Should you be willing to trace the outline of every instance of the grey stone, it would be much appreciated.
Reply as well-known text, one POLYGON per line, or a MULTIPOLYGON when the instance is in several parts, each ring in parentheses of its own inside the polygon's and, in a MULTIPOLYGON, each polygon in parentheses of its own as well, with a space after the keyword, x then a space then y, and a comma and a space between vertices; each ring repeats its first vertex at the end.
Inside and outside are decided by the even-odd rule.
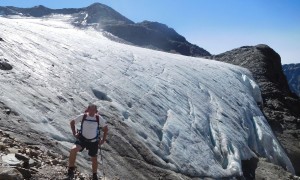
POLYGON ((8 152, 14 154, 19 152, 19 149, 15 148, 8 148, 8 150, 7 148, 8 152))
POLYGON ((32 177, 31 173, 32 172, 28 169, 17 167, 16 169, 21 173, 24 179, 28 179, 32 177))
POLYGON ((7 144, 12 143, 12 140, 8 138, 4 138, 1 140, 2 142, 7 144))
POLYGON ((2 142, 0 142, 0 150, 3 151, 6 149, 6 145, 2 142))
POLYGON ((9 167, 0 167, 0 179, 3 180, 22 180, 24 179, 21 173, 17 170, 13 168, 9 167))
POLYGON ((2 156, 2 160, 4 164, 5 163, 11 166, 21 166, 21 164, 22 162, 15 157, 15 154, 7 154, 9 155, 2 156))
POLYGON ((31 159, 25 155, 18 153, 16 153, 15 156, 17 159, 24 161, 28 161, 31 159))
POLYGON ((51 151, 52 150, 48 150, 47 153, 47 155, 53 158, 58 158, 59 156, 60 155, 56 153, 51 151))
POLYGON ((29 165, 30 167, 37 166, 40 164, 40 163, 30 158, 29 161, 29 165))

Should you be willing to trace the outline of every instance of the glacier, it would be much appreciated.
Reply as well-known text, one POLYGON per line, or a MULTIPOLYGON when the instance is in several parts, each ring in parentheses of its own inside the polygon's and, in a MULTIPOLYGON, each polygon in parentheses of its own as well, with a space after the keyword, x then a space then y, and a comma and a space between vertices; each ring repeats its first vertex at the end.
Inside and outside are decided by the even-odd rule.
POLYGON ((259 156, 267 158, 271 162, 279 165, 294 173, 293 166, 276 138, 257 104, 263 104, 259 89, 248 70, 240 67, 216 61, 167 53, 118 43, 107 39, 102 33, 91 28, 79 29, 71 25, 71 16, 55 15, 46 18, 36 18, 12 16, 8 18, 0 17, 0 35, 4 40, 0 45, 0 59, 6 59, 13 67, 13 71, 0 71, 0 100, 19 113, 34 130, 45 133, 63 145, 71 146, 72 137, 68 121, 73 117, 82 112, 89 102, 97 104, 102 112, 114 110, 118 112, 121 121, 127 124, 135 133, 140 142, 146 145, 164 168, 193 177, 230 177, 242 175, 241 161, 259 156))

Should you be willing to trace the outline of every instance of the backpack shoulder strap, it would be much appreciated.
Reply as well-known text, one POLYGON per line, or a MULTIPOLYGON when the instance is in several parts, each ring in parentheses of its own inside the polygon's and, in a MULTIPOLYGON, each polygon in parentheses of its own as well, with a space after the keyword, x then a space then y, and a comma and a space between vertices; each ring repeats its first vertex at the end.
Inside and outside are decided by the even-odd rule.
POLYGON ((96 120, 98 124, 99 127, 99 123, 100 119, 99 114, 96 114, 96 120))
POLYGON ((87 116, 87 114, 86 112, 83 116, 81 123, 81 127, 80 131, 82 131, 79 133, 82 133, 83 122, 84 122, 87 116))
POLYGON ((86 113, 83 115, 82 122, 86 119, 87 115, 87 113, 86 113))

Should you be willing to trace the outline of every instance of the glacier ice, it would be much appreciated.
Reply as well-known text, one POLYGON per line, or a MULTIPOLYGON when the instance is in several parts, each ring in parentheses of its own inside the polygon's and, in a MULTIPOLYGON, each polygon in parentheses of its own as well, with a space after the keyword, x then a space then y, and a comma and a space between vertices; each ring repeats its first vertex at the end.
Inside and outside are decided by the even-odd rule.
POLYGON ((0 54, 13 65, 13 70, 6 72, 0 71, 0 100, 16 110, 35 130, 46 132, 55 139, 61 141, 70 141, 71 137, 68 120, 82 111, 89 101, 100 105, 100 111, 110 111, 109 107, 113 107, 120 115, 120 119, 130 126, 136 133, 141 142, 147 145, 164 166, 172 170, 194 177, 228 177, 242 174, 241 161, 258 155, 268 158, 271 162, 281 165, 291 172, 295 172, 290 161, 275 137, 257 104, 262 102, 260 91, 249 71, 240 67, 215 61, 166 53, 112 42, 103 36, 100 32, 93 29, 77 29, 68 23, 70 17, 57 15, 53 18, 0 18, 0 30, 6 41, 0 43, 0 54))

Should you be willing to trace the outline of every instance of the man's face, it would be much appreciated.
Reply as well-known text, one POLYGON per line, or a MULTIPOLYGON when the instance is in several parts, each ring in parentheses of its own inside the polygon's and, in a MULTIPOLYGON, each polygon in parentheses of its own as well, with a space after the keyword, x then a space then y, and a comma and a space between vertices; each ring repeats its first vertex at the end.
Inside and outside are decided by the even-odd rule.
POLYGON ((88 113, 91 114, 95 114, 97 111, 96 107, 94 106, 90 106, 92 107, 88 107, 88 113))

